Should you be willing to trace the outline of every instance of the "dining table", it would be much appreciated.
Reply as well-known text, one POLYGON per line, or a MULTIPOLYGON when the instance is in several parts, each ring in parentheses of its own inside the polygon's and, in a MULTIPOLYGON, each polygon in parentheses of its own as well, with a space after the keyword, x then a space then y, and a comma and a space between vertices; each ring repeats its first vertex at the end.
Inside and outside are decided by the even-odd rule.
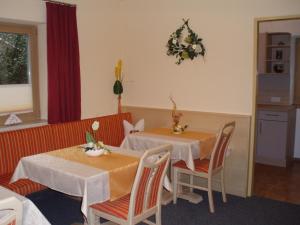
MULTIPOLYGON (((216 133, 212 132, 198 131, 187 130, 181 133, 173 133, 171 128, 161 127, 163 128, 154 128, 150 129, 140 132, 135 132, 127 135, 122 142, 120 147, 124 149, 136 151, 145 151, 148 149, 164 144, 172 144, 171 163, 181 160, 185 161, 188 168, 195 171, 194 159, 198 158, 203 159, 209 157, 213 149, 216 139, 216 133)), ((193 193, 190 189, 182 194, 178 197, 189 200, 190 202, 197 203, 203 200, 200 195, 193 193)), ((168 188, 171 193, 164 193, 163 197, 166 203, 170 202, 172 198, 172 188, 168 188)), ((171 178, 172 176, 172 168, 171 170, 171 178)))
POLYGON ((17 181, 19 179, 26 178, 39 183, 57 191, 73 196, 82 197, 81 207, 81 211, 86 219, 88 212, 89 205, 110 200, 114 200, 130 193, 142 152, 127 150, 111 146, 107 146, 111 153, 95 157, 87 155, 83 146, 75 146, 71 147, 25 157, 21 158, 16 168, 12 177, 11 182, 17 181))
POLYGON ((10 197, 14 197, 21 201, 23 209, 22 214, 22 225, 50 225, 50 223, 49 222, 41 212, 31 200, 12 191, 2 186, 0 186, 0 199, 5 199, 10 197))

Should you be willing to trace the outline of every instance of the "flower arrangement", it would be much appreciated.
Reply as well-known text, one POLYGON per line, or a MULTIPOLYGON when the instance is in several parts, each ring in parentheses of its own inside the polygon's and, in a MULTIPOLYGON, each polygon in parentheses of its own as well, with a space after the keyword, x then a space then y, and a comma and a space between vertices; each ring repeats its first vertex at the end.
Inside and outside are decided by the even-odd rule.
POLYGON ((118 95, 118 113, 121 113, 121 95, 123 92, 123 87, 122 83, 123 79, 122 74, 122 60, 119 60, 116 66, 115 67, 115 76, 116 80, 114 84, 113 89, 114 94, 118 95))
POLYGON ((172 97, 171 95, 170 98, 170 99, 173 104, 172 117, 173 122, 172 127, 172 132, 175 134, 180 134, 182 133, 187 129, 188 125, 185 125, 183 126, 179 124, 180 122, 180 120, 183 115, 183 114, 179 112, 178 114, 176 104, 172 97))
POLYGON ((83 148, 85 148, 85 152, 92 150, 93 151, 101 149, 104 150, 104 154, 107 154, 111 152, 111 150, 107 148, 107 146, 101 141, 96 141, 95 136, 96 138, 96 133, 99 128, 100 124, 99 121, 94 121, 92 124, 92 129, 93 135, 88 131, 86 131, 86 141, 87 145, 83 148))
POLYGON ((192 60, 196 57, 200 55, 204 56, 206 52, 204 45, 202 43, 202 39, 198 37, 198 36, 189 26, 188 21, 190 20, 184 20, 183 18, 184 24, 174 32, 171 35, 167 43, 167 55, 175 55, 178 60, 176 63, 177 65, 181 64, 182 61, 186 59, 190 59, 192 60), (184 39, 182 33, 184 29, 185 28, 186 28, 188 32, 188 34, 184 39))

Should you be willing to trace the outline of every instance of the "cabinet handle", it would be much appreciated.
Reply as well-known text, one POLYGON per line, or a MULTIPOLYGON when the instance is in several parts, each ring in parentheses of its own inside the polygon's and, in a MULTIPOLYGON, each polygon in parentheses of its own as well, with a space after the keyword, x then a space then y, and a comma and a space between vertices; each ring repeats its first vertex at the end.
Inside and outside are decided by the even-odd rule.
POLYGON ((281 115, 275 114, 265 114, 268 116, 277 117, 281 115))

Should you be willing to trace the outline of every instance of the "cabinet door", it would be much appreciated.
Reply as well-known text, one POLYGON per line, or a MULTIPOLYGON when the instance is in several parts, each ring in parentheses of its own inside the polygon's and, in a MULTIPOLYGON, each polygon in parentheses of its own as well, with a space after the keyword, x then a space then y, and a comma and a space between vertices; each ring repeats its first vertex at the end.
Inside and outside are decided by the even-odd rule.
POLYGON ((256 162, 272 165, 279 166, 286 166, 286 146, 287 136, 286 138, 287 132, 287 122, 280 121, 262 120, 258 120, 257 140, 256 157, 256 162))

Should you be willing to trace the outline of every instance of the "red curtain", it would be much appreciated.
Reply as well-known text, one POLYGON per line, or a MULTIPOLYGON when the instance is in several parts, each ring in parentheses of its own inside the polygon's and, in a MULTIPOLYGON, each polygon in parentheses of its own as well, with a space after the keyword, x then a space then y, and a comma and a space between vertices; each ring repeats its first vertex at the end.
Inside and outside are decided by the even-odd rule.
POLYGON ((77 120, 81 119, 81 96, 80 73, 79 50, 77 26, 76 11, 76 6, 72 6, 46 2, 47 14, 47 40, 48 74, 48 123, 58 123, 77 120))

